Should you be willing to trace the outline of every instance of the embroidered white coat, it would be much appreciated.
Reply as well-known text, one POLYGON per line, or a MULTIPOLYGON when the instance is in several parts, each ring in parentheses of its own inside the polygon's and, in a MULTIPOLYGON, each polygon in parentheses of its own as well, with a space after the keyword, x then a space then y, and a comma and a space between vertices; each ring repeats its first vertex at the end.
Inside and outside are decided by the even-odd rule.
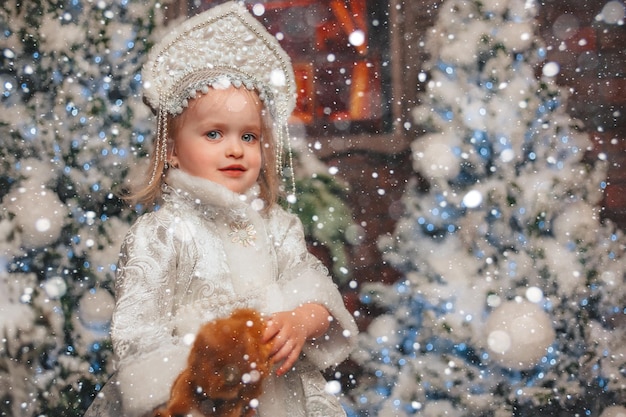
POLYGON ((311 415, 342 416, 343 412, 334 397, 324 392, 324 381, 319 370, 342 362, 353 348, 357 329, 325 267, 307 251, 302 225, 297 217, 277 207, 262 215, 252 208, 260 202, 253 195, 241 196, 217 184, 174 170, 169 173, 164 193, 164 204, 158 211, 141 216, 128 233, 122 247, 116 283, 116 304, 111 331, 114 351, 117 357, 117 378, 125 417, 138 416, 165 402, 173 381, 185 366, 190 347, 189 339, 204 322, 227 315, 236 308, 253 307, 265 314, 293 309, 307 301, 323 304, 332 315, 331 325, 325 336, 306 344, 295 370, 282 377, 273 376, 267 380, 259 407, 259 416, 294 417, 311 415))

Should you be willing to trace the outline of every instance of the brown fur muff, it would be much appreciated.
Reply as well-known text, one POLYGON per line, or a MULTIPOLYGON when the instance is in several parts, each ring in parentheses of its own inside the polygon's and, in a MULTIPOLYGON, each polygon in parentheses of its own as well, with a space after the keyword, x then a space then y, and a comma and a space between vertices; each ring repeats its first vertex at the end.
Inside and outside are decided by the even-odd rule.
POLYGON ((270 344, 262 342, 265 324, 259 313, 250 309, 241 309, 233 312, 231 316, 204 324, 199 330, 188 358, 188 365, 177 378, 172 386, 170 398, 165 407, 156 411, 153 417, 172 417, 185 416, 189 414, 218 417, 250 417, 256 414, 255 408, 251 406, 251 401, 261 396, 263 379, 271 372, 270 353, 270 344))

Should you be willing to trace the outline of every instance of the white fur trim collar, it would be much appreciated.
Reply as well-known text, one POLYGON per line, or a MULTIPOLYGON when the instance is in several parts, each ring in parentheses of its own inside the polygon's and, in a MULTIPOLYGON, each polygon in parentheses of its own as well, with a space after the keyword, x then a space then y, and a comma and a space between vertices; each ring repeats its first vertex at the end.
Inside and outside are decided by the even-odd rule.
POLYGON ((244 209, 249 208, 252 202, 259 197, 259 186, 255 184, 246 194, 238 194, 219 184, 203 178, 193 176, 179 169, 170 169, 165 180, 166 186, 170 188, 175 192, 195 202, 204 206, 212 206, 216 208, 229 209, 244 209))

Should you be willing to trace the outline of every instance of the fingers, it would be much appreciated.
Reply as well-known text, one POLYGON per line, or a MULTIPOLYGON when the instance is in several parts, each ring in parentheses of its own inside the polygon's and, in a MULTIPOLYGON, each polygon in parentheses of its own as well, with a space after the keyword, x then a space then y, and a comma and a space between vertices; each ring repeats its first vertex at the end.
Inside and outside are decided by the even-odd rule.
POLYGON ((293 339, 293 336, 290 328, 286 326, 281 326, 279 323, 269 320, 266 332, 267 341, 272 343, 272 347, 270 353, 274 360, 277 361, 284 359, 292 348, 293 344, 289 342, 293 339))
POLYGON ((266 323, 266 327, 263 336, 263 343, 267 343, 277 335, 280 329, 280 328, 273 320, 269 319, 266 323))
POLYGON ((283 343, 279 342, 274 345, 282 344, 277 350, 276 353, 272 356, 274 363, 280 364, 276 371, 276 375, 280 376, 289 371, 294 365, 298 359, 303 346, 303 345, 292 339, 285 339, 283 343))
POLYGON ((287 320, 284 322, 277 318, 276 320, 272 319, 268 320, 264 337, 265 340, 272 343, 270 354, 272 358, 272 362, 280 365, 276 372, 279 376, 284 374, 292 368, 299 356, 305 341, 305 336, 298 331, 298 326, 295 326, 287 320))
POLYGON ((285 359, 276 371, 277 376, 281 376, 286 373, 293 367, 297 360, 301 349, 289 349, 287 356, 285 359))

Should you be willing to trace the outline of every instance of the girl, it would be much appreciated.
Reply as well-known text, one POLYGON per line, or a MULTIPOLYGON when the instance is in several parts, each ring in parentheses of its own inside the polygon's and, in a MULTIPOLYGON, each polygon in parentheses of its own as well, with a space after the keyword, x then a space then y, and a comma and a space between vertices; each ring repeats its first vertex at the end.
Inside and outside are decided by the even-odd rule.
POLYGON ((287 119, 295 104, 295 84, 289 59, 278 43, 239 3, 225 3, 188 20, 163 39, 151 52, 143 72, 145 100, 157 115, 157 135, 147 183, 135 196, 144 203, 161 201, 160 210, 141 216, 129 231, 122 246, 116 283, 116 303, 111 332, 118 372, 104 388, 87 415, 123 415, 129 417, 147 415, 167 401, 171 385, 185 365, 193 335, 204 322, 227 316, 236 308, 251 307, 266 315, 267 329, 264 337, 271 345, 276 372, 266 380, 257 410, 260 417, 345 416, 335 397, 325 391, 325 382, 319 370, 339 363, 352 351, 357 329, 325 267, 307 251, 301 222, 276 204, 280 181, 282 147, 287 138, 287 119))

